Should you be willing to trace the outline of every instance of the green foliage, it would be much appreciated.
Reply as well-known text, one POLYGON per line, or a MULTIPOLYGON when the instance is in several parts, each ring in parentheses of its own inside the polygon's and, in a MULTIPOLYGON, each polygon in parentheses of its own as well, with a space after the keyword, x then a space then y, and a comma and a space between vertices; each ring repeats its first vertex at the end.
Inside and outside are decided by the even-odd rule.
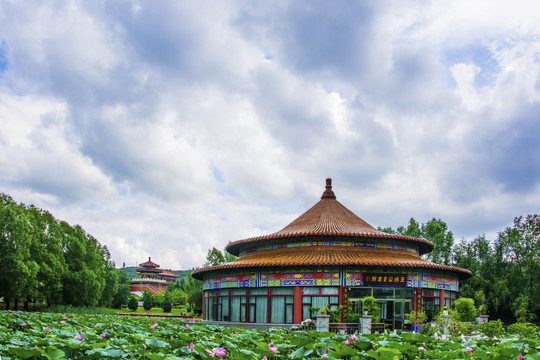
POLYGON ((144 290, 142 298, 143 300, 143 308, 147 311, 149 311, 154 305, 154 299, 152 293, 147 289, 145 290, 144 290))
POLYGON ((343 307, 342 304, 335 309, 328 309, 327 312, 330 317, 330 323, 339 323, 341 319, 340 320, 343 307))
POLYGON ((165 293, 162 291, 157 291, 153 296, 153 302, 154 306, 161 306, 165 298, 165 293))
POLYGON ((428 317, 423 311, 414 311, 414 310, 409 313, 405 315, 405 319, 409 321, 412 324, 423 324, 427 321, 428 317))
POLYGON ((233 261, 237 258, 234 255, 230 254, 225 250, 221 251, 214 247, 211 249, 209 249, 207 254, 206 261, 203 266, 215 266, 227 263, 233 261))
POLYGON ((457 337, 446 340, 440 340, 419 334, 408 333, 394 334, 364 334, 354 336, 336 333, 295 331, 289 332, 233 328, 211 325, 202 326, 196 323, 187 323, 177 318, 165 318, 124 316, 80 315, 53 313, 48 314, 0 311, 0 347, 3 357, 15 359, 30 358, 38 359, 51 358, 84 359, 210 359, 209 351, 218 347, 225 349, 226 353, 224 359, 250 360, 266 358, 271 359, 337 359, 357 360, 364 359, 447 359, 516 359, 521 352, 523 359, 537 359, 540 355, 540 338, 501 341, 474 338, 465 341, 457 337), (274 344, 277 353, 271 353, 268 344, 274 344), (75 337, 81 336, 81 341, 75 337))
POLYGON ((344 317, 343 322, 348 323, 358 323, 359 321, 359 315, 354 313, 350 313, 350 312, 344 315, 344 317))
POLYGON ((187 299, 188 303, 191 307, 194 313, 202 313, 202 281, 196 279, 191 276, 191 270, 184 279, 183 284, 183 290, 187 295, 187 299))
POLYGON ((132 295, 129 299, 128 304, 128 308, 133 311, 136 311, 138 308, 138 300, 133 296, 132 295))
POLYGON ((536 318, 536 315, 529 310, 529 297, 525 295, 522 295, 517 298, 513 304, 513 309, 516 320, 518 322, 524 323, 532 321, 536 318))
POLYGON ((521 323, 516 323, 509 326, 508 329, 508 333, 518 335, 523 338, 527 338, 535 336, 539 331, 539 330, 538 326, 532 323, 531 323, 519 322, 521 323))
POLYGON ((379 312, 379 308, 375 299, 373 296, 367 296, 362 299, 362 311, 367 311, 368 315, 372 316, 372 323, 379 323, 380 319, 378 315, 379 312))
POLYGON ((454 301, 452 305, 453 309, 455 309, 459 315, 459 321, 466 322, 474 322, 477 314, 477 310, 474 304, 474 300, 469 298, 462 297, 454 301))
POLYGON ((499 337, 502 333, 503 335, 504 329, 502 323, 500 320, 495 320, 491 321, 488 321, 477 325, 477 329, 481 332, 488 337, 492 338, 495 337, 499 337))
POLYGON ((11 197, 0 193, 0 269, 0 296, 8 302, 15 299, 32 297, 46 301, 48 305, 63 304, 78 306, 110 306, 117 291, 118 279, 107 248, 99 243, 95 238, 88 234, 79 226, 71 226, 65 222, 58 221, 48 212, 35 207, 15 203, 11 197))
POLYGON ((162 304, 162 308, 165 313, 167 313, 171 312, 172 308, 172 303, 168 301, 164 301, 162 304))

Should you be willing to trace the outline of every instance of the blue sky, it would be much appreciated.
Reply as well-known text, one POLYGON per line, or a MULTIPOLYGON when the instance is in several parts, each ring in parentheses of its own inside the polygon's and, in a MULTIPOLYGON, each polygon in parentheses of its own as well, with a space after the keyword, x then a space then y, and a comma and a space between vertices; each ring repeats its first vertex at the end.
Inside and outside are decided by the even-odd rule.
POLYGON ((484 234, 492 239, 518 216, 539 212, 540 192, 540 7, 536 1, 479 1, 391 1, 387 2, 317 1, 163 1, 155 3, 135 1, 3 1, 0 9, 0 191, 52 212, 56 217, 81 226, 108 247, 116 264, 136 265, 149 257, 166 268, 199 267, 210 247, 223 248, 228 242, 278 231, 318 201, 327 177, 332 177, 338 200, 373 226, 404 226, 412 216, 422 223, 434 217, 446 221, 458 241, 484 234))

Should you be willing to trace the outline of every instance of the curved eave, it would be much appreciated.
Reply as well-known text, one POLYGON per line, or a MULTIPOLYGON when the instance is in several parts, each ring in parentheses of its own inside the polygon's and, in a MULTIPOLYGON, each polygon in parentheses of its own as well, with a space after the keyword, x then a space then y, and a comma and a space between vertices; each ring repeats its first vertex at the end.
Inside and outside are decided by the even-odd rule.
POLYGON ((301 241, 303 237, 313 236, 322 237, 351 237, 381 239, 403 240, 410 242, 419 246, 420 255, 426 254, 432 251, 434 247, 430 241, 426 239, 399 235, 390 234, 379 232, 375 233, 371 232, 358 232, 324 233, 313 231, 308 231, 304 232, 284 233, 266 235, 239 240, 228 244, 225 249, 227 251, 233 255, 238 256, 241 248, 248 245, 253 245, 267 241, 289 239, 292 241, 301 241))
POLYGON ((296 266, 362 266, 385 267, 417 268, 450 271, 457 274, 461 280, 468 278, 473 275, 469 270, 445 265, 436 264, 422 259, 418 256, 398 250, 380 249, 353 249, 341 247, 336 247, 329 249, 315 248, 298 251, 293 251, 286 249, 268 250, 251 254, 245 255, 232 262, 216 266, 197 269, 191 273, 194 278, 202 280, 204 274, 230 269, 296 266))

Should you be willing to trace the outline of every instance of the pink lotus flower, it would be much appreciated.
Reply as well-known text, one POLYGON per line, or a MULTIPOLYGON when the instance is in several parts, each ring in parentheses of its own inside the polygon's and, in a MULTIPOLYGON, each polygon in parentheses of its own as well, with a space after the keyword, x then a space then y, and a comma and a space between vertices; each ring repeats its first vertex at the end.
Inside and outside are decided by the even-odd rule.
POLYGON ((49 327, 43 327, 44 332, 45 331, 49 330, 49 327))
POLYGON ((328 354, 324 354, 321 356, 321 360, 323 358, 327 358, 328 356, 328 354))
POLYGON ((352 341, 354 341, 358 340, 355 334, 353 334, 349 339, 352 341))
POLYGON ((521 353, 519 353, 518 356, 518 360, 523 360, 523 357, 521 353))
POLYGON ((103 338, 106 338, 106 334, 103 333, 99 335, 103 338))
POLYGON ((156 322, 155 324, 151 325, 150 328, 151 329, 153 330, 154 329, 159 326, 158 325, 156 322))
POLYGON ((427 350, 423 347, 419 347, 419 351, 425 351, 427 350))
POLYGON ((171 328, 175 329, 178 329, 178 326, 174 326, 171 328))
POLYGON ((75 339, 81 341, 83 340, 83 337, 81 336, 76 336, 75 339))
POLYGON ((273 353, 277 352, 277 347, 271 346, 273 347, 269 347, 269 350, 273 353))
POLYGON ((267 360, 267 357, 265 356, 261 359, 263 360, 267 360))
POLYGON ((342 342, 346 345, 350 345, 351 343, 352 342, 348 339, 342 342))
POLYGON ((186 324, 185 327, 188 328, 190 327, 189 324, 186 324))
POLYGON ((473 348, 469 347, 467 347, 465 351, 465 353, 468 353, 473 352, 473 348))
POLYGON ((27 326, 27 324, 25 323, 21 323, 21 326, 27 326))
POLYGON ((215 357, 213 356, 222 357, 226 356, 226 350, 223 348, 215 347, 217 348, 213 348, 212 351, 205 349, 205 351, 209 353, 210 357, 215 357))
POLYGON ((194 345, 193 342, 190 342, 190 344, 188 348, 192 350, 194 349, 194 345))

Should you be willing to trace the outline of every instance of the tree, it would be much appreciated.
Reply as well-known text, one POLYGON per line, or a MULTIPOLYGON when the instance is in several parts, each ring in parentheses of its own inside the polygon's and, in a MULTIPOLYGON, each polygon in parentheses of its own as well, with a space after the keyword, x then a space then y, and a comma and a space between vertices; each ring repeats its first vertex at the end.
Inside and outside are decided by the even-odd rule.
POLYGON ((120 308, 124 305, 128 303, 131 294, 130 289, 129 279, 127 273, 123 270, 117 270, 118 284, 118 289, 113 299, 112 304, 113 308, 120 308))
POLYGON ((151 292, 147 289, 143 291, 143 308, 147 311, 151 310, 151 309, 154 305, 153 296, 151 292))
MULTIPOLYGON (((24 206, 16 204, 11 197, 1 194, 0 201, 0 297, 4 297, 6 304, 6 309, 9 308, 10 299, 14 301, 14 308, 17 309, 17 300, 28 295, 31 290, 28 283, 31 278, 36 276, 36 267, 30 263, 30 254, 29 250, 31 242, 31 234, 29 230, 29 220, 25 212, 24 206)), ((32 287, 36 285, 31 284, 32 287)))
POLYGON ((171 293, 167 291, 164 294, 164 298, 162 303, 162 307, 163 311, 167 313, 171 312, 172 308, 171 293))
POLYGON ((202 281, 196 279, 191 276, 192 271, 190 271, 184 279, 183 285, 184 285, 183 291, 187 294, 187 299, 188 303, 194 308, 194 312, 202 313, 202 281))
POLYGON ((506 273, 510 278, 512 287, 511 294, 514 299, 522 295, 528 296, 531 306, 533 312, 540 315, 540 215, 536 214, 534 215, 527 215, 525 218, 521 216, 514 219, 514 224, 498 234, 498 238, 495 242, 495 246, 499 262, 505 263, 506 273))
POLYGON ((128 302, 128 307, 130 310, 135 311, 138 309, 138 303, 137 299, 133 296, 131 296, 128 302))
POLYGON ((459 320, 463 322, 474 322, 477 315, 477 310, 474 304, 474 299, 461 297, 453 302, 452 307, 458 312, 459 316, 459 320))
POLYGON ((215 266, 223 264, 229 262, 233 261, 237 258, 235 256, 229 253, 225 250, 223 252, 214 247, 212 249, 208 250, 206 261, 204 264, 205 267, 210 266, 215 266))
POLYGON ((161 306, 163 302, 165 297, 164 298, 165 293, 162 291, 157 291, 153 296, 153 302, 155 306, 161 306))
POLYGON ((452 249, 454 242, 453 233, 449 231, 446 223, 442 220, 433 218, 433 219, 422 225, 422 236, 432 242, 434 246, 433 251, 428 254, 427 258, 432 261, 439 264, 450 265, 452 256, 452 249))

